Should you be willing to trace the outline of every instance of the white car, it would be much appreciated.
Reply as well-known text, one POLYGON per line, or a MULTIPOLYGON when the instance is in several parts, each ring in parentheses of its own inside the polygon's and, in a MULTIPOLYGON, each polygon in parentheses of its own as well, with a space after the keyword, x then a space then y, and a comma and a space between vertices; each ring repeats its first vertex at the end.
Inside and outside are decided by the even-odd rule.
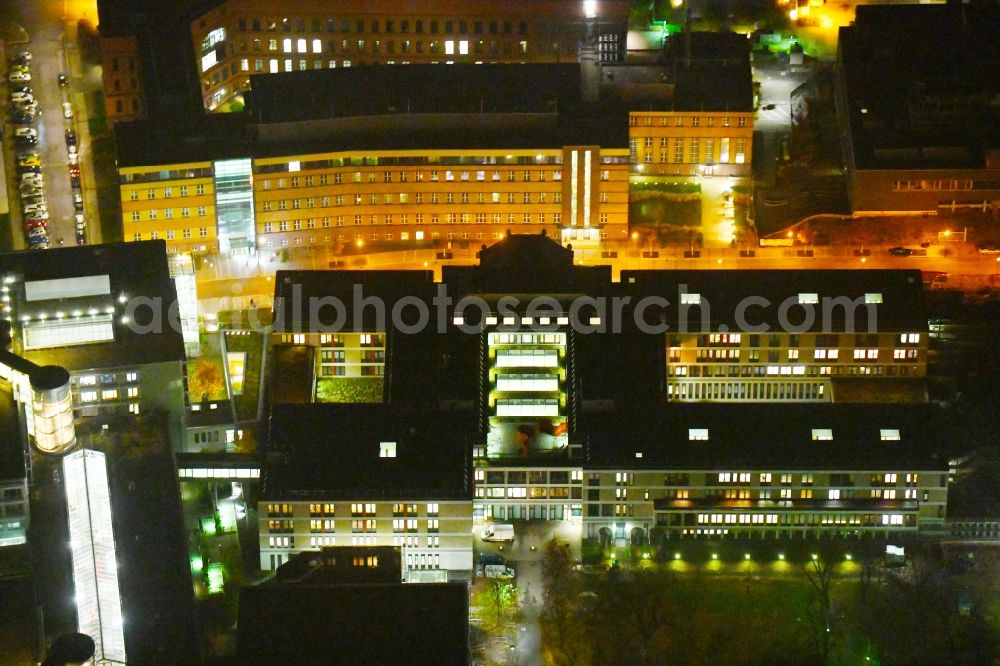
POLYGON ((19 102, 30 103, 35 99, 31 93, 23 92, 12 92, 11 95, 11 101, 15 103, 21 103, 19 102))
POLYGON ((11 82, 26 82, 31 81, 31 76, 28 72, 18 71, 14 71, 9 74, 8 80, 11 82))
POLYGON ((22 174, 21 175, 21 181, 22 185, 27 184, 38 186, 42 186, 43 182, 43 177, 41 174, 32 172, 27 172, 22 174))
POLYGON ((36 129, 32 128, 22 128, 24 127, 15 129, 15 136, 20 137, 32 137, 37 138, 38 134, 36 129))
POLYGON ((62 105, 63 113, 64 118, 69 119, 73 117, 73 111, 72 104, 68 102, 64 102, 62 105))
POLYGON ((47 207, 44 203, 35 203, 31 204, 27 204, 23 207, 23 211, 26 216, 39 217, 45 218, 48 214, 47 207))

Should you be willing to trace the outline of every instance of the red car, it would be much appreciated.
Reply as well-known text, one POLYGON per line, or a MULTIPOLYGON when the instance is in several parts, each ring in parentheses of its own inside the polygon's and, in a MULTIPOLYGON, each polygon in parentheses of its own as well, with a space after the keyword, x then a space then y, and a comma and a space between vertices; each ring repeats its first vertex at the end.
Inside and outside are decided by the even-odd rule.
POLYGON ((47 224, 44 219, 34 218, 26 218, 24 221, 24 225, 26 230, 31 230, 36 228, 47 229, 47 224))
POLYGON ((80 170, 79 165, 70 165, 69 168, 70 175, 74 177, 79 177, 80 173, 80 170))

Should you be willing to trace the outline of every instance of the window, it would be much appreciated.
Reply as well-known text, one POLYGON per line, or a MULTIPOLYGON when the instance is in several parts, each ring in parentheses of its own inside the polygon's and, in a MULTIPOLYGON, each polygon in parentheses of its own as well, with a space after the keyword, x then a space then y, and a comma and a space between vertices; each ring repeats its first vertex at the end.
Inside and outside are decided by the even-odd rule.
POLYGON ((701 298, 700 294, 696 293, 681 293, 681 305, 699 305, 701 302, 701 298))
POLYGON ((812 431, 812 441, 829 441, 833 439, 832 429, 814 428, 812 431))
POLYGON ((798 304, 816 304, 819 303, 818 294, 814 293, 799 293, 798 296, 798 304))
POLYGON ((883 303, 883 298, 881 293, 865 293, 865 304, 879 304, 883 303))
POLYGON ((707 441, 709 438, 708 428, 689 428, 689 441, 707 441))
POLYGON ((880 441, 898 441, 901 439, 900 435, 900 431, 897 429, 880 429, 880 441))
POLYGON ((380 442, 380 448, 379 450, 381 458, 396 458, 396 442, 380 442))

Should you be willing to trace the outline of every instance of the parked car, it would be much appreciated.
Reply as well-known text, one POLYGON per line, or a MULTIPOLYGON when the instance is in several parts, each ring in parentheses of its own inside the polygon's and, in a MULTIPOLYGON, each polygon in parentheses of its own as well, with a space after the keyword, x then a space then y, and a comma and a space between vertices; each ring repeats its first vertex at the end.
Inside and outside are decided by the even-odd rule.
POLYGON ((58 76, 58 83, 60 87, 65 87, 68 83, 68 76, 64 73, 60 73, 58 76))
POLYGON ((40 217, 44 219, 48 219, 47 205, 43 202, 35 202, 33 203, 26 203, 23 207, 23 211, 26 216, 29 215, 40 217))
POLYGON ((77 178, 80 174, 80 170, 78 165, 72 165, 68 168, 71 176, 77 176, 77 178))
POLYGON ((29 63, 32 59, 32 55, 30 51, 25 50, 18 53, 15 57, 16 61, 25 64, 29 63))
POLYGON ((31 75, 26 71, 13 71, 9 73, 8 80, 15 83, 26 82, 31 81, 31 75))
POLYGON ((73 111, 72 104, 68 102, 64 102, 62 105, 63 115, 65 119, 71 119, 73 116, 73 111))
POLYGON ((43 183, 43 177, 40 172, 40 169, 36 168, 31 169, 38 169, 26 171, 21 174, 21 184, 30 183, 37 183, 40 187, 43 183))
POLYGON ((487 526, 480 534, 482 541, 503 542, 514 541, 514 529, 512 524, 495 524, 487 526))
POLYGON ((74 209, 78 212, 82 212, 84 207, 82 193, 78 192, 73 192, 73 201, 74 209))
POLYGON ((29 136, 15 136, 15 145, 20 146, 34 146, 38 144, 38 140, 37 137, 29 136))
POLYGON ((35 119, 35 113, 16 109, 11 113, 11 123, 17 125, 25 125, 33 123, 35 119))
POLYGON ((77 229, 81 229, 85 228, 86 224, 85 218, 82 213, 75 213, 75 225, 77 229))
POLYGON ((47 229, 47 223, 45 220, 38 218, 26 218, 24 221, 24 225, 26 229, 40 228, 47 229))
POLYGON ((18 92, 29 93, 33 94, 33 90, 29 85, 25 84, 18 85, 14 85, 10 87, 12 92, 18 92))
POLYGON ((484 568, 485 577, 490 578, 515 578, 515 571, 510 567, 503 565, 485 565, 484 568))
POLYGON ((29 248, 34 250, 35 249, 46 249, 50 246, 48 238, 42 238, 35 240, 29 240, 29 248))
POLYGON ((20 194, 22 198, 29 197, 37 197, 44 196, 44 191, 41 187, 37 187, 27 186, 29 187, 22 186, 20 190, 20 194))
POLYGON ((890 255, 897 256, 902 256, 907 257, 912 255, 914 253, 911 249, 899 246, 897 246, 889 249, 888 251, 890 255))
POLYGON ((34 97, 32 93, 28 92, 16 91, 12 91, 10 97, 12 102, 25 101, 33 101, 34 97))
POLYGON ((988 243, 979 245, 977 249, 980 254, 1000 254, 1000 245, 992 243, 988 243))
POLYGON ((9 73, 20 72, 24 73, 26 72, 30 72, 30 68, 27 64, 14 61, 9 64, 9 73))
POLYGON ((40 166, 40 160, 37 154, 25 157, 18 160, 18 166, 40 166))
POLYGON ((75 238, 77 245, 82 245, 86 244, 86 234, 84 229, 77 228, 75 232, 75 238))
POLYGON ((65 139, 67 147, 75 147, 77 144, 77 138, 73 129, 66 129, 65 132, 65 139))
POLYGON ((25 182, 24 176, 30 175, 34 176, 38 176, 39 180, 41 177, 41 167, 20 167, 16 170, 21 174, 22 178, 22 182, 25 182))
POLYGON ((33 137, 37 138, 37 130, 33 128, 19 128, 15 130, 15 136, 33 137))

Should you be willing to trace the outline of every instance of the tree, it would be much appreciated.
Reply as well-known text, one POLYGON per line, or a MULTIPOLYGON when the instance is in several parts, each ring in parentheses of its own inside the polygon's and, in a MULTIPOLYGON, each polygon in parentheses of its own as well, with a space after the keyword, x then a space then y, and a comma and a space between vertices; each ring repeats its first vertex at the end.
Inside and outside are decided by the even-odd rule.
POLYGON ((568 544, 554 539, 546 544, 542 562, 543 587, 545 604, 539 617, 543 647, 552 663, 567 666, 584 663, 589 639, 584 616, 584 591, 579 575, 574 572, 568 544))
POLYGON ((502 577, 488 579, 487 592, 489 619, 495 629, 499 629, 513 619, 513 611, 517 604, 519 590, 510 579, 502 577))
POLYGON ((837 549, 830 544, 820 549, 822 553, 814 553, 803 571, 814 592, 813 603, 810 607, 809 617, 816 638, 817 648, 823 663, 827 662, 830 652, 830 639, 832 619, 831 608, 831 592, 837 558, 837 549))

